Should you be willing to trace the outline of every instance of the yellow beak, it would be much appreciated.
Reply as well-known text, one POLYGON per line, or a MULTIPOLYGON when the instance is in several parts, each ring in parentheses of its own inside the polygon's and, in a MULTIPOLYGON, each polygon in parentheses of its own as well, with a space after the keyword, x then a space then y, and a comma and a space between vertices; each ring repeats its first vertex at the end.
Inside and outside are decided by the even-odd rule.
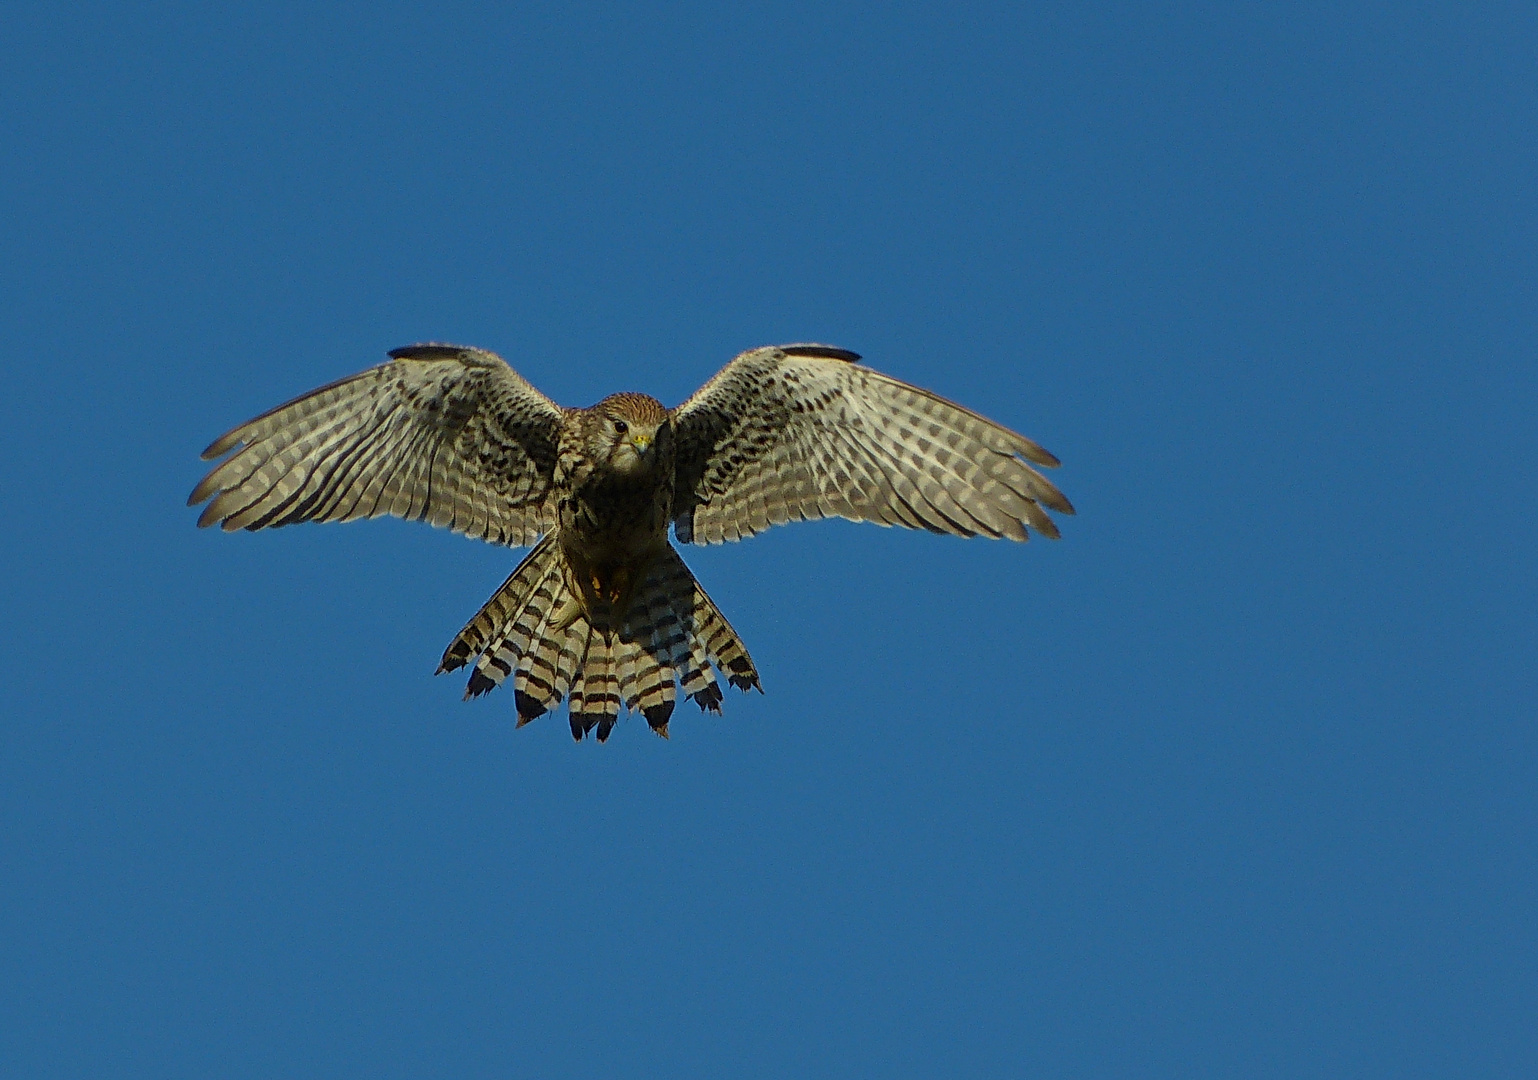
POLYGON ((631 440, 634 447, 640 452, 644 453, 653 442, 653 435, 641 433, 637 433, 633 435, 631 440))

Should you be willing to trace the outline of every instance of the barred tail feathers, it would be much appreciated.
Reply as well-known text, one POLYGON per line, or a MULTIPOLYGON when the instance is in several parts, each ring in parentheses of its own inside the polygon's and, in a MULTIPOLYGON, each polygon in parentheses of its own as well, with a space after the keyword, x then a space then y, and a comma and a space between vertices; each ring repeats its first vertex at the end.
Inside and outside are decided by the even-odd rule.
POLYGON ((458 669, 480 654, 484 653, 503 629, 508 626, 530 595, 552 572, 560 568, 559 547, 554 534, 548 534, 538 543, 446 649, 436 673, 440 674, 458 669))
POLYGON ((760 688, 756 669, 737 635, 670 545, 653 563, 631 598, 625 618, 617 621, 606 607, 589 612, 570 589, 560 545, 546 536, 447 648, 439 672, 457 669, 475 660, 466 697, 488 693, 512 674, 520 727, 567 698, 571 731, 578 741, 596 728, 599 741, 606 741, 623 708, 642 713, 654 732, 664 737, 680 690, 703 710, 720 713, 723 696, 712 665, 739 689, 760 688))

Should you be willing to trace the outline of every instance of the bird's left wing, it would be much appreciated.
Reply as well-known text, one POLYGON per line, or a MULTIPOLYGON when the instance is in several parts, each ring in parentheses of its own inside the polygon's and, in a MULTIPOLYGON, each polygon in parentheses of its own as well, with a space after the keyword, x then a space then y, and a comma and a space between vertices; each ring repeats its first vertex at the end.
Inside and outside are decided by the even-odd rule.
POLYGON ((820 344, 756 348, 738 356, 673 413, 679 457, 673 514, 679 540, 704 544, 735 540, 787 521, 835 516, 966 536, 981 535, 1026 540, 1028 527, 1054 539, 1059 533, 1043 506, 1070 515, 1072 504, 1028 462, 1055 467, 1057 459, 1035 443, 959 405, 855 363, 857 354, 820 344))
POLYGON ((516 546, 531 544, 546 528, 542 507, 553 475, 562 411, 491 351, 429 343, 393 350, 391 362, 322 387, 241 425, 214 441, 203 453, 205 460, 236 452, 209 472, 189 496, 189 506, 213 497, 197 524, 252 530, 308 521, 344 521, 388 515, 429 522, 479 539, 516 546))

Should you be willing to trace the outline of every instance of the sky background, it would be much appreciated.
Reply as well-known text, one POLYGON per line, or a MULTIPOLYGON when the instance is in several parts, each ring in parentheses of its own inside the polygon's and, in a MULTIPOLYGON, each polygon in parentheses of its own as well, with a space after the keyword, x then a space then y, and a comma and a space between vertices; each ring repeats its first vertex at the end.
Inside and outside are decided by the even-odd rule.
POLYGON ((0 533, 0 1074, 22 1077, 1530 1077, 1538 1074, 1538 752, 1533 541, 1538 384, 1538 17, 1532 4, 316 5, 7 4, 0 44, 0 330, 7 345, 0 431, 8 524, 0 533), (197 530, 185 502, 209 439, 257 412, 424 339, 491 347, 562 404, 632 388, 677 403, 740 349, 783 341, 829 341, 1032 436, 1064 460, 1054 478, 1079 507, 1059 543, 973 542, 828 521, 684 555, 754 653, 767 694, 728 697, 724 719, 680 708, 665 743, 632 716, 605 746, 572 743, 561 714, 516 731, 509 693, 461 704, 462 677, 431 677, 441 651, 520 555, 396 520, 232 535, 197 530))

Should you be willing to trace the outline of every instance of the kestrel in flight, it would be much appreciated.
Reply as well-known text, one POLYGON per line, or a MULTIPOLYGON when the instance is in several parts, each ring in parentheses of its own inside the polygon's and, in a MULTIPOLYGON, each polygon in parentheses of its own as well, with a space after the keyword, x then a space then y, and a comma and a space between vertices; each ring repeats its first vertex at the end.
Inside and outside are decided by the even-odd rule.
POLYGON ((788 521, 834 516, 951 534, 1027 540, 1029 529, 1055 539, 1060 533, 1043 508, 1071 515, 1069 500, 1032 465, 1057 466, 1058 460, 1034 442, 945 399, 862 366, 856 353, 824 345, 792 344, 744 351, 674 410, 643 394, 620 392, 585 410, 557 406, 490 351, 441 343, 394 349, 390 362, 318 389, 230 430, 202 452, 206 460, 232 453, 194 488, 189 506, 212 498, 197 524, 254 530, 308 521, 344 521, 388 515, 429 522, 488 542, 534 548, 444 652, 439 673, 474 663, 465 697, 486 693, 512 676, 519 727, 566 699, 572 736, 607 739, 623 707, 641 712, 652 729, 665 737, 679 689, 703 709, 719 713, 723 696, 712 666, 740 689, 759 688, 758 672, 740 640, 668 541, 669 524, 683 544, 734 541, 788 521))

